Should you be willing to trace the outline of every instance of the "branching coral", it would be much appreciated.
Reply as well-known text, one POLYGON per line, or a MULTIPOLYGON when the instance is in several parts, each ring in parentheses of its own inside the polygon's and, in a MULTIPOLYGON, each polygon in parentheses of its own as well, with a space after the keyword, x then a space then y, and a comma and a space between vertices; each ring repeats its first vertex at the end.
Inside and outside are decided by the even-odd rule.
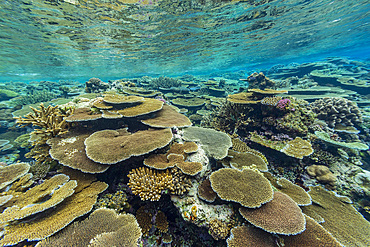
POLYGON ((151 169, 145 167, 141 167, 136 169, 131 170, 127 176, 129 177, 129 182, 128 184, 134 194, 140 196, 141 200, 145 200, 158 201, 161 197, 162 193, 166 192, 168 190, 174 190, 172 174, 168 170, 164 171, 159 171, 151 169))

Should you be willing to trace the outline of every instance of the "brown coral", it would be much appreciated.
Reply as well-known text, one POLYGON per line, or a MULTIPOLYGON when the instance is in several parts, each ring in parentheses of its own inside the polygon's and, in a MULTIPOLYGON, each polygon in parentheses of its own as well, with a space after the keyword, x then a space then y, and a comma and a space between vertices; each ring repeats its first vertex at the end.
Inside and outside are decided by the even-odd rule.
POLYGON ((242 208, 239 209, 240 214, 248 221, 255 226, 259 227, 268 232, 277 234, 288 235, 293 235, 298 234, 304 231, 306 223, 305 218, 301 210, 298 206, 290 197, 279 191, 275 191, 273 200, 267 203, 256 209, 242 208))
POLYGON ((151 127, 164 128, 168 128, 177 127, 179 128, 188 127, 192 125, 191 121, 186 116, 182 114, 177 112, 173 107, 165 104, 161 110, 155 113, 155 116, 152 118, 141 120, 141 122, 151 127))
POLYGON ((28 190, 24 193, 19 194, 8 202, 5 206, 7 207, 0 215, 0 224, 6 223, 12 221, 22 219, 26 217, 46 210, 53 207, 61 202, 66 198, 70 196, 74 193, 74 189, 77 185, 76 180, 68 181, 69 177, 63 174, 58 174, 38 185, 28 190), (48 198, 47 200, 44 198, 48 198))
POLYGON ((322 183, 332 185, 330 186, 335 186, 336 184, 337 179, 335 175, 330 171, 328 167, 321 165, 311 165, 306 168, 307 172, 310 176, 315 177, 318 181, 322 183))
POLYGON ((17 221, 16 223, 5 226, 4 231, 4 236, 0 241, 0 245, 13 245, 24 240, 34 241, 35 240, 42 240, 60 230, 77 218, 85 214, 90 211, 97 199, 97 195, 107 188, 107 184, 100 182, 92 182, 92 180, 87 180, 75 188, 75 192, 72 196, 68 197, 60 203, 54 207, 52 211, 47 211, 47 214, 42 213, 37 215, 30 221, 17 221))
POLYGON ((228 95, 227 100, 229 102, 236 104, 256 104, 260 103, 260 100, 254 97, 253 93, 249 92, 242 92, 236 94, 228 95))
POLYGON ((213 191, 209 178, 206 178, 199 184, 197 192, 199 198, 208 202, 214 202, 217 196, 217 193, 213 191))
POLYGON ((284 178, 275 179, 270 173, 264 173, 265 177, 268 178, 271 183, 274 187, 274 188, 283 193, 287 195, 297 203, 297 205, 302 206, 306 206, 311 204, 312 202, 310 195, 301 187, 297 185, 294 184, 288 180, 284 178))
POLYGON ((225 167, 231 167, 236 169, 241 170, 245 167, 250 167, 255 166, 258 170, 263 171, 267 171, 268 169, 266 162, 259 156, 255 154, 248 152, 237 152, 232 150, 228 150, 228 155, 222 162, 225 167))
POLYGON ((169 232, 168 231, 169 224, 166 216, 162 211, 158 211, 155 218, 155 225, 158 230, 163 233, 169 232))
POLYGON ((141 200, 145 200, 158 201, 163 193, 167 190, 173 190, 173 178, 171 174, 168 170, 164 171, 159 171, 147 168, 148 167, 139 167, 139 168, 131 170, 127 176, 129 177, 129 182, 128 184, 134 194, 140 196, 141 200))
POLYGON ((26 174, 29 170, 31 166, 27 163, 15 163, 17 164, 13 164, 5 166, 0 166, 0 189, 2 189, 15 181, 19 178, 26 174))
POLYGON ((263 204, 272 200, 273 196, 273 190, 270 183, 260 172, 247 168, 246 168, 241 171, 235 169, 229 168, 223 168, 214 172, 210 175, 210 179, 212 188, 222 200, 231 201, 237 202, 246 207, 253 208, 259 207, 263 204))
POLYGON ((137 242, 141 235, 141 231, 137 222, 134 216, 130 214, 116 214, 114 210, 110 209, 102 208, 95 211, 86 219, 80 222, 76 222, 66 228, 62 231, 40 242, 36 245, 37 247, 50 246, 68 247, 73 246, 77 247, 81 246, 123 246, 132 247, 137 246, 137 242), (102 236, 103 233, 110 234, 114 234, 114 236, 109 235, 107 236, 102 236))
POLYGON ((99 112, 94 112, 89 108, 78 108, 74 110, 73 114, 65 118, 66 122, 82 122, 96 120, 102 118, 102 114, 99 112))
POLYGON ((218 219, 212 219, 209 223, 209 232, 211 235, 215 240, 226 239, 229 234, 230 230, 230 228, 228 224, 218 219))
MULTIPOLYGON (((353 202, 346 197, 337 196, 335 192, 328 191, 320 186, 314 186, 316 187, 311 187, 309 193, 312 198, 313 204, 308 206, 311 212, 314 212, 324 218, 325 221, 321 225, 328 231, 344 246, 370 246, 370 223, 350 204, 353 202)), ((306 214, 310 213, 305 211, 306 214)))
POLYGON ((109 168, 109 165, 106 165, 95 162, 88 158, 86 154, 85 149, 84 140, 92 133, 79 133, 71 131, 62 137, 56 137, 48 140, 47 144, 51 146, 49 153, 51 157, 59 162, 59 163, 72 168, 80 170, 83 172, 94 173, 101 173, 105 171, 109 168))
POLYGON ((118 130, 104 130, 95 132, 85 140, 86 152, 87 157, 96 162, 103 164, 114 164, 127 159, 133 156, 139 156, 150 152, 160 148, 164 147, 170 143, 172 139, 172 134, 171 129, 154 129, 139 131, 131 134, 125 129, 120 129, 118 130))
POLYGON ((160 101, 160 100, 148 98, 143 98, 145 99, 138 104, 136 104, 136 105, 121 109, 117 109, 109 110, 114 113, 118 113, 125 117, 136 117, 149 114, 155 112, 156 112, 162 109, 164 102, 160 101))
POLYGON ((306 141, 299 137, 297 137, 293 140, 288 142, 285 147, 283 147, 280 151, 286 154, 286 155, 300 159, 304 158, 302 157, 308 156, 313 153, 314 149, 313 151, 312 146, 310 142, 306 141))
POLYGON ((137 210, 136 214, 136 218, 141 229, 143 234, 143 236, 147 236, 152 227, 152 222, 151 224, 152 218, 152 214, 143 206, 142 206, 137 210))
POLYGON ((313 219, 305 214, 306 220, 306 230, 302 233, 297 235, 289 236, 283 236, 284 242, 285 245, 291 247, 314 246, 322 246, 341 247, 342 245, 327 231, 318 223, 313 219))
POLYGON ((363 122, 362 115, 356 103, 344 98, 336 97, 328 98, 330 97, 326 97, 318 100, 310 104, 312 111, 318 114, 317 117, 322 120, 328 123, 329 127, 334 128, 336 125, 341 124, 346 126, 350 126, 357 125, 363 122))
POLYGON ((242 225, 244 226, 238 226, 231 229, 231 234, 230 236, 227 240, 227 246, 230 247, 275 247, 276 245, 272 235, 264 231, 259 229, 252 226, 242 225))

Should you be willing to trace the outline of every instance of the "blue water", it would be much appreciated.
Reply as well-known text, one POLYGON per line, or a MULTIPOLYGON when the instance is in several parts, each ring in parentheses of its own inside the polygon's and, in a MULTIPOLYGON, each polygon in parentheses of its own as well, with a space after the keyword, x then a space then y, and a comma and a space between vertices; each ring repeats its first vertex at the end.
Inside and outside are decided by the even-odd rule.
POLYGON ((57 1, 27 0, 1 0, 0 8, 0 81, 56 80, 63 79, 85 80, 92 77, 107 79, 148 75, 153 76, 165 75, 170 76, 186 74, 210 74, 216 72, 247 70, 259 70, 279 64, 299 63, 317 61, 329 56, 344 56, 351 59, 364 60, 369 58, 370 52, 369 32, 370 10, 369 1, 333 1, 329 0, 299 1, 294 0, 230 1, 183 1, 89 0, 61 0, 57 1))

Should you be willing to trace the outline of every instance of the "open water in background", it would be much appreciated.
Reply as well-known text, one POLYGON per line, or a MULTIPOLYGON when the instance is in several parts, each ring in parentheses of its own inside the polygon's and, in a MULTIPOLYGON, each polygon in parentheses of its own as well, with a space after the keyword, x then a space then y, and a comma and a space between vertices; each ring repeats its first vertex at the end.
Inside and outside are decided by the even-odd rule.
POLYGON ((258 70, 278 64, 300 63, 315 61, 331 56, 345 56, 351 59, 364 60, 370 57, 370 34, 369 21, 370 5, 368 0, 268 0, 252 1, 167 0, 3 0, 0 3, 0 81, 57 80, 62 79, 85 80, 92 77, 107 79, 141 76, 145 75, 154 76, 164 75, 171 76, 186 74, 209 74, 215 72, 246 70, 258 70))

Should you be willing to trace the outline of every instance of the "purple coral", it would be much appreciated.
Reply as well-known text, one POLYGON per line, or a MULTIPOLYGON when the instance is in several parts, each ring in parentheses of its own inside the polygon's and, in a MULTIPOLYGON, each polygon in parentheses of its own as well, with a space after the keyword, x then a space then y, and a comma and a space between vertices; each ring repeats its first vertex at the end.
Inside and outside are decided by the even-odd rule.
POLYGON ((291 103, 290 99, 282 99, 280 100, 279 100, 276 106, 277 108, 281 110, 285 110, 290 104, 291 103))

